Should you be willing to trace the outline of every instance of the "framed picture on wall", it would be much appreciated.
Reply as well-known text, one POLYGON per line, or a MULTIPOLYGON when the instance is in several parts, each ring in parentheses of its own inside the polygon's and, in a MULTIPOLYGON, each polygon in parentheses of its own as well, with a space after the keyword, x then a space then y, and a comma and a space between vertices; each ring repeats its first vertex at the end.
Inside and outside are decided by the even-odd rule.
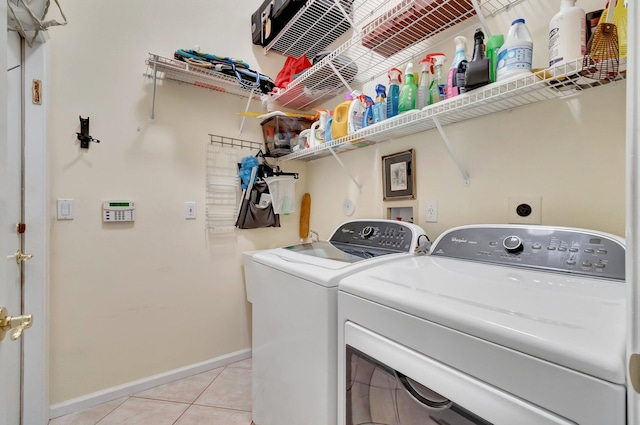
POLYGON ((411 149, 406 151, 393 154, 382 157, 383 189, 383 201, 415 199, 415 192, 414 151, 415 150, 411 149))

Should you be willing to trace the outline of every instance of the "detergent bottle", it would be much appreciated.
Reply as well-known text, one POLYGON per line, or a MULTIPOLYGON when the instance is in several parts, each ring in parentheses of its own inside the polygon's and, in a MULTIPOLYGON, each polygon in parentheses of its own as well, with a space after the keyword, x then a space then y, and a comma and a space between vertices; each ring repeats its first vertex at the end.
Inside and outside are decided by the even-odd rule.
POLYGON ((421 65, 421 73, 419 81, 419 85, 417 91, 416 108, 421 109, 429 104, 429 65, 430 61, 425 58, 418 63, 421 65))
POLYGON ((408 62, 405 73, 405 82, 401 89, 400 96, 398 111, 400 113, 406 112, 412 110, 416 108, 417 86, 415 82, 415 77, 413 71, 413 62, 408 62))
POLYGON ((388 73, 388 77, 390 82, 389 86, 389 90, 387 100, 387 118, 395 117, 398 113, 399 103, 400 87, 399 85, 402 81, 402 71, 397 68, 392 68, 388 73))
POLYGON ((443 53, 431 53, 426 56, 426 59, 430 61, 431 65, 431 71, 433 75, 433 78, 429 86, 429 104, 434 104, 444 99, 445 83, 442 70, 446 57, 443 53))
POLYGON ((373 112, 374 102, 372 98, 363 94, 360 99, 365 105, 365 110, 364 112, 362 126, 363 128, 373 124, 374 120, 373 112))
POLYGON ((586 53, 586 14, 584 9, 576 6, 576 0, 561 0, 561 10, 551 19, 549 26, 549 66, 559 65, 567 62, 576 60, 586 53))
POLYGON ((517 19, 513 21, 503 45, 498 52, 498 58, 496 76, 497 81, 501 81, 516 75, 526 73, 530 73, 532 68, 533 43, 532 38, 525 24, 525 19, 517 19))
POLYGON ((334 111, 334 115, 332 123, 331 128, 332 139, 334 140, 347 135, 348 131, 349 111, 353 98, 349 92, 344 95, 344 101, 335 107, 334 111))
POLYGON ((446 99, 456 96, 460 93, 457 83, 456 73, 461 62, 467 60, 466 54, 467 46, 467 39, 463 36, 459 36, 454 38, 454 41, 456 48, 454 57, 448 73, 446 91, 446 99))
POLYGON ((375 89, 376 89, 376 95, 375 102, 373 108, 373 114, 374 124, 383 121, 386 117, 387 108, 386 103, 386 89, 384 85, 378 84, 375 89))
POLYGON ((315 109, 319 115, 319 120, 314 122, 311 127, 311 132, 314 139, 316 145, 324 143, 325 139, 325 132, 326 124, 328 119, 329 113, 326 109, 315 109))
POLYGON ((361 99, 362 92, 356 90, 352 90, 351 95, 353 100, 350 105, 349 111, 348 128, 348 134, 351 134, 361 129, 362 127, 363 119, 366 106, 361 99))
POLYGON ((325 143, 331 141, 332 139, 332 132, 331 128, 333 121, 333 111, 329 111, 329 117, 325 125, 325 143))

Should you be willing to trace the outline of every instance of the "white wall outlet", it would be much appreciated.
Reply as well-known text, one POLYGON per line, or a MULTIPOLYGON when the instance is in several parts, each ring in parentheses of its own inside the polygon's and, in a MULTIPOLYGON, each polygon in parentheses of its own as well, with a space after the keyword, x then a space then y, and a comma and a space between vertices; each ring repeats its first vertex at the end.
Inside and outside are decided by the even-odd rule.
POLYGON ((542 197, 538 195, 510 195, 508 203, 508 213, 509 223, 516 224, 541 224, 541 205, 542 197))
POLYGON ((185 219, 195 219, 196 217, 196 202, 190 201, 189 202, 185 202, 185 219))
POLYGON ((428 200, 426 203, 426 216, 425 221, 428 222, 437 222, 438 220, 438 202, 435 200, 428 200))
POLYGON ((74 199, 57 199, 57 220, 73 220, 74 216, 74 199))

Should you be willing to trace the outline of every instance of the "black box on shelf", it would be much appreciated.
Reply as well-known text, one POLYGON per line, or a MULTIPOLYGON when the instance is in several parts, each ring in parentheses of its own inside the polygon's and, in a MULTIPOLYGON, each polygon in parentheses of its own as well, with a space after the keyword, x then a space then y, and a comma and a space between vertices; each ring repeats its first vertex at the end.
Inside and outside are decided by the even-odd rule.
POLYGON ((266 149, 265 156, 277 157, 286 155, 292 152, 292 148, 298 143, 300 133, 304 130, 311 128, 314 121, 299 117, 273 116, 261 122, 266 149))
POLYGON ((251 21, 251 31, 253 44, 265 46, 280 32, 293 17, 305 4, 307 0, 265 0, 259 8, 252 14, 251 21))

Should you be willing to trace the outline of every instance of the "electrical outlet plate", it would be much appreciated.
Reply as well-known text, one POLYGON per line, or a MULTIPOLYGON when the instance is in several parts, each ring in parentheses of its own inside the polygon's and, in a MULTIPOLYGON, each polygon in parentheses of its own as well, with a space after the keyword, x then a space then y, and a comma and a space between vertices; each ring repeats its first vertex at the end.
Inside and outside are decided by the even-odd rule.
POLYGON ((508 202, 508 213, 509 223, 516 224, 541 224, 541 205, 542 197, 538 195, 510 195, 508 202), (530 206, 530 213, 525 216, 520 214, 526 213, 530 206))

